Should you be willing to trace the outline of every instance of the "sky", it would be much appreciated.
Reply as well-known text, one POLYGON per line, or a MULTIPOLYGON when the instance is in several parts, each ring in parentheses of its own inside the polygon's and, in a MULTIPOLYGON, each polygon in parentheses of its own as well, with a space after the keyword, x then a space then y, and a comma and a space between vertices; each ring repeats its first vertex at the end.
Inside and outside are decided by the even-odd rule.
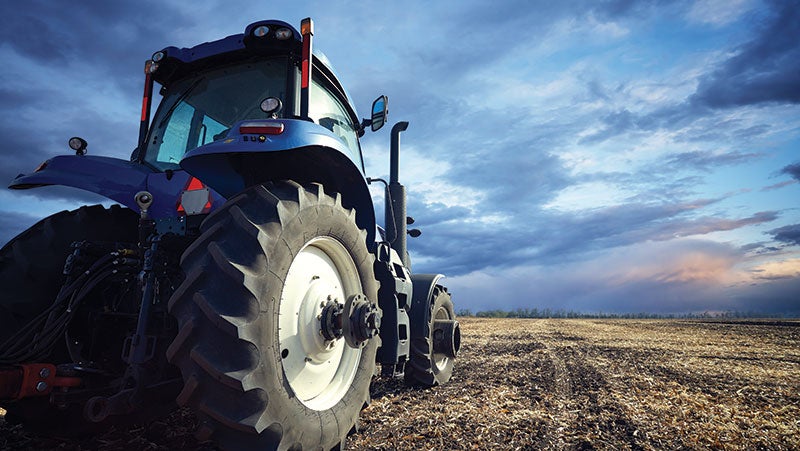
MULTIPOLYGON (((400 177, 409 192, 409 213, 424 234, 409 241, 414 273, 444 273, 458 310, 531 308, 611 313, 624 312, 672 313, 738 311, 800 315, 800 5, 795 1, 723 0, 673 1, 512 1, 309 2, 140 0, 132 2, 34 0, 0 3, 0 14, 8 19, 0 31, 0 181, 9 181, 54 155, 70 153, 66 141, 75 134, 89 141, 88 153, 127 159, 137 140, 144 62, 155 51, 170 45, 185 47, 239 33, 254 20, 279 19, 296 25, 308 15, 315 20, 315 47, 329 57, 363 117, 378 94, 389 95, 389 126, 362 139, 368 176, 388 177, 389 127, 397 120, 411 122, 402 139, 400 177)), ((70 188, 50 187, 25 191, 0 190, 0 244, 53 212, 108 200, 70 188)), ((381 188, 372 191, 382 212, 381 188)))

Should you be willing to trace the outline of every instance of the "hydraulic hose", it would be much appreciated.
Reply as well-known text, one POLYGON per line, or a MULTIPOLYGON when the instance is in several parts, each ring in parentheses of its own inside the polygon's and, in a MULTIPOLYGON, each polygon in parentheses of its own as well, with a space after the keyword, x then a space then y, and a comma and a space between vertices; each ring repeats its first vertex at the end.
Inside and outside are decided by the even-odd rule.
POLYGON ((126 259, 121 261, 122 265, 118 265, 119 261, 113 253, 101 257, 72 281, 68 281, 61 290, 51 306, 33 319, 23 329, 0 345, 0 364, 13 364, 29 361, 35 361, 46 357, 56 342, 65 331, 71 320, 77 308, 87 295, 106 279, 128 269, 135 270, 126 259))

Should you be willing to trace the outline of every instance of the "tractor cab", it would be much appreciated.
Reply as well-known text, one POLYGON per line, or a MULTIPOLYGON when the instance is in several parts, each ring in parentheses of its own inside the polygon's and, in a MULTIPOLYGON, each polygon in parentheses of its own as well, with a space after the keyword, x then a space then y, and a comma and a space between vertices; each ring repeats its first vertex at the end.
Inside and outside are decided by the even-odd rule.
POLYGON ((272 118, 272 114, 260 110, 261 99, 275 99, 276 106, 286 102, 287 80, 287 58, 277 58, 263 61, 242 63, 222 68, 215 69, 179 80, 163 89, 164 96, 152 123, 144 154, 144 162, 158 170, 179 169, 179 163, 185 153, 203 145, 225 138, 233 125, 240 121, 272 118))
MULTIPOLYGON (((267 130, 267 134, 278 134, 259 121, 277 120, 276 124, 289 120, 307 120, 324 127, 340 140, 347 157, 363 171, 363 160, 358 138, 364 128, 325 56, 316 53, 313 58, 303 56, 304 48, 310 45, 311 34, 304 37, 288 24, 278 21, 262 21, 248 26, 244 35, 235 40, 230 37, 188 49, 169 47, 155 53, 145 68, 146 82, 142 116, 143 120, 140 145, 134 157, 156 170, 179 170, 182 158, 194 149, 223 140, 230 144, 244 141, 239 130, 244 123, 253 130, 267 130), (154 81, 161 86, 162 100, 151 123, 147 124, 144 119, 149 117, 149 104, 154 81), (307 111, 302 111, 303 103, 307 102, 307 111)), ((227 146, 226 152, 230 152, 232 146, 227 146)))

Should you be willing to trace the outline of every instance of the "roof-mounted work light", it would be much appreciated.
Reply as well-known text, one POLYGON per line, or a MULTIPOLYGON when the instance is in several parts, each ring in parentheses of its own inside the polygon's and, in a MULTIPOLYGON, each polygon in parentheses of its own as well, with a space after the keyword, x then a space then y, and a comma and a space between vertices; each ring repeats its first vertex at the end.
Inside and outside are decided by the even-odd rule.
POLYGON ((261 25, 252 30, 253 36, 260 38, 266 37, 270 30, 268 26, 264 25, 261 25))

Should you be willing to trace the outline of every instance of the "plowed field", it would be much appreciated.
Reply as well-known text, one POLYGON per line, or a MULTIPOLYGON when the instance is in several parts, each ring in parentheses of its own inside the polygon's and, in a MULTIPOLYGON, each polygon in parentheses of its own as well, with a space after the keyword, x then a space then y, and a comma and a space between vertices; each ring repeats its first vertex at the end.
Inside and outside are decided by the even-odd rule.
MULTIPOLYGON (((668 320, 527 320, 466 318, 462 320, 463 348, 452 383, 429 390, 411 390, 398 381, 377 379, 373 386, 373 402, 361 415, 360 431, 349 440, 349 449, 690 449, 800 449, 800 321, 709 322, 668 320)), ((114 430, 86 440, 39 439, 0 421, 0 448, 23 449, 134 449, 138 450, 213 449, 208 443, 198 443, 190 436, 194 418, 184 409, 163 420, 125 430, 114 430)))

